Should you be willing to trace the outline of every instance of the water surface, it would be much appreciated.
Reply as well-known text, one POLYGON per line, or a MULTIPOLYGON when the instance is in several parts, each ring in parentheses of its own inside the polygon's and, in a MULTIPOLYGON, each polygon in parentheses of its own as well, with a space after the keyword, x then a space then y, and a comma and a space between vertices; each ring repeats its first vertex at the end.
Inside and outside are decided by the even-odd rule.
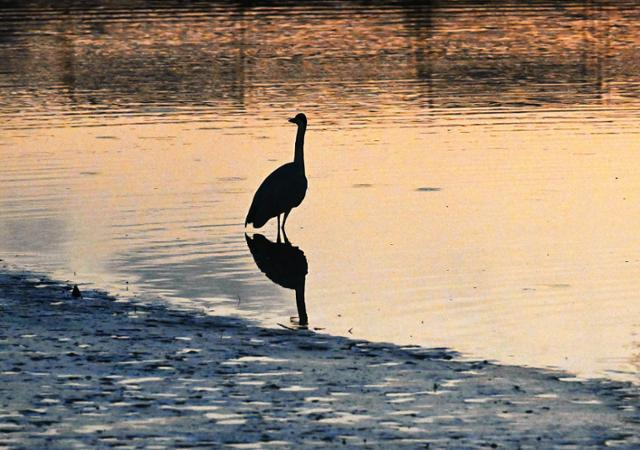
MULTIPOLYGON (((533 366, 560 367, 582 376, 604 376, 638 381, 640 305, 640 183, 638 158, 640 90, 640 2, 433 2, 426 6, 405 2, 275 4, 106 2, 26 2, 0 9, 0 257, 10 262, 120 294, 156 298, 221 314, 241 314, 274 326, 296 315, 295 291, 274 284, 257 268, 244 236, 243 220, 257 185, 273 168, 292 159, 295 128, 285 119, 303 110, 310 119, 305 157, 310 187, 304 202, 288 219, 288 236, 309 262, 304 291, 310 326, 334 333, 377 340, 454 348, 470 356, 533 366)), ((259 231, 275 241, 275 222, 259 231)))

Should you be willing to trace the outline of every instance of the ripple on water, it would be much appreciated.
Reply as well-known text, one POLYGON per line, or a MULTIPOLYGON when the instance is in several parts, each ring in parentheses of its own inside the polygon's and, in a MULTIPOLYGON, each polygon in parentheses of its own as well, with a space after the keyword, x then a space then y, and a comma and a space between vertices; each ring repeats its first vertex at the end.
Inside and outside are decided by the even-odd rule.
MULTIPOLYGON (((85 4, 62 1, 42 9, 39 4, 13 4, 0 10, 0 131, 0 257, 59 278, 100 285, 124 297, 164 298, 178 305, 201 308, 215 314, 244 314, 274 325, 295 314, 295 294, 271 283, 255 266, 244 241, 244 215, 260 179, 292 156, 293 132, 284 119, 300 109, 311 118, 307 148, 309 190, 304 203, 293 212, 287 226, 291 240, 304 251, 309 263, 306 296, 312 323, 335 334, 359 333, 359 338, 455 348, 468 355, 520 364, 562 367, 583 376, 608 376, 635 380, 637 308, 631 300, 639 290, 638 261, 629 249, 637 248, 637 160, 640 11, 637 2, 514 3, 438 2, 426 5, 365 3, 265 6, 200 3, 114 7, 108 2, 85 4), (592 332, 584 336, 584 322, 592 332)), ((275 241, 275 223, 259 230, 275 241)))

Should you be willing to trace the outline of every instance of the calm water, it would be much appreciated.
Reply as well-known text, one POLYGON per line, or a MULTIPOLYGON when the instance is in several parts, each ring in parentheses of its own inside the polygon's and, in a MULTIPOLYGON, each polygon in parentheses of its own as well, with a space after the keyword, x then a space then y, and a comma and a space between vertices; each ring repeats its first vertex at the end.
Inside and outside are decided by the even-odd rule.
MULTIPOLYGON (((288 219, 288 237, 301 250, 264 245, 260 251, 276 253, 295 266, 307 257, 308 275, 302 277, 310 326, 327 332, 375 340, 450 347, 473 357, 527 365, 561 367, 582 376, 603 376, 640 381, 640 156, 640 2, 485 2, 480 6, 444 1, 427 6, 410 3, 340 2, 277 7, 271 4, 104 1, 86 7, 86 2, 21 2, 0 8, 0 257, 9 262, 126 296, 137 295, 222 314, 241 314, 274 326, 296 315, 296 293, 271 282, 257 267, 244 235, 243 220, 257 185, 273 168, 292 159, 295 128, 285 119, 302 110, 310 119, 305 156, 310 187, 304 202, 288 219)), ((274 221, 259 231, 275 241, 274 221)))

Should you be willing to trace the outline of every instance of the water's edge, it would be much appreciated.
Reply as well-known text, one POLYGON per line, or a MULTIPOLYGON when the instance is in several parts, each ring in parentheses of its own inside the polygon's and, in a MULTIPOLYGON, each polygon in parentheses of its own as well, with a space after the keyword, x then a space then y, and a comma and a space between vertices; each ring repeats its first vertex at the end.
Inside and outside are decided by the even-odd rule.
POLYGON ((293 443, 319 447, 331 442, 372 445, 431 443, 438 445, 453 443, 460 446, 513 445, 640 445, 640 415, 636 409, 638 388, 629 383, 604 380, 566 381, 572 377, 564 372, 499 365, 484 361, 460 361, 454 351, 369 342, 304 331, 263 328, 244 319, 209 316, 192 311, 181 311, 158 304, 121 302, 102 291, 84 291, 82 299, 72 299, 69 285, 32 273, 4 268, 0 274, 0 403, 0 443, 5 445, 54 446, 154 443, 169 446, 188 443, 192 445, 293 443))

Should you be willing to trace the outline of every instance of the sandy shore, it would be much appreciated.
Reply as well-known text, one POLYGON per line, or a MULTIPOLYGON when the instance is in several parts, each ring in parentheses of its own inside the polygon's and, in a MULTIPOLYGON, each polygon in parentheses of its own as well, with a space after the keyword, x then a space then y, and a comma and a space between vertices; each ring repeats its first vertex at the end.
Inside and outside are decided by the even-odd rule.
POLYGON ((84 299, 71 299, 70 286, 32 275, 5 271, 0 277, 0 448, 170 448, 234 446, 239 447, 335 447, 410 448, 469 447, 640 446, 640 419, 637 388, 625 383, 602 381, 561 381, 567 374, 479 362, 460 361, 452 351, 364 342, 310 332, 262 328, 244 320, 205 316, 195 312, 173 310, 162 306, 119 302, 101 292, 84 292, 84 299))

